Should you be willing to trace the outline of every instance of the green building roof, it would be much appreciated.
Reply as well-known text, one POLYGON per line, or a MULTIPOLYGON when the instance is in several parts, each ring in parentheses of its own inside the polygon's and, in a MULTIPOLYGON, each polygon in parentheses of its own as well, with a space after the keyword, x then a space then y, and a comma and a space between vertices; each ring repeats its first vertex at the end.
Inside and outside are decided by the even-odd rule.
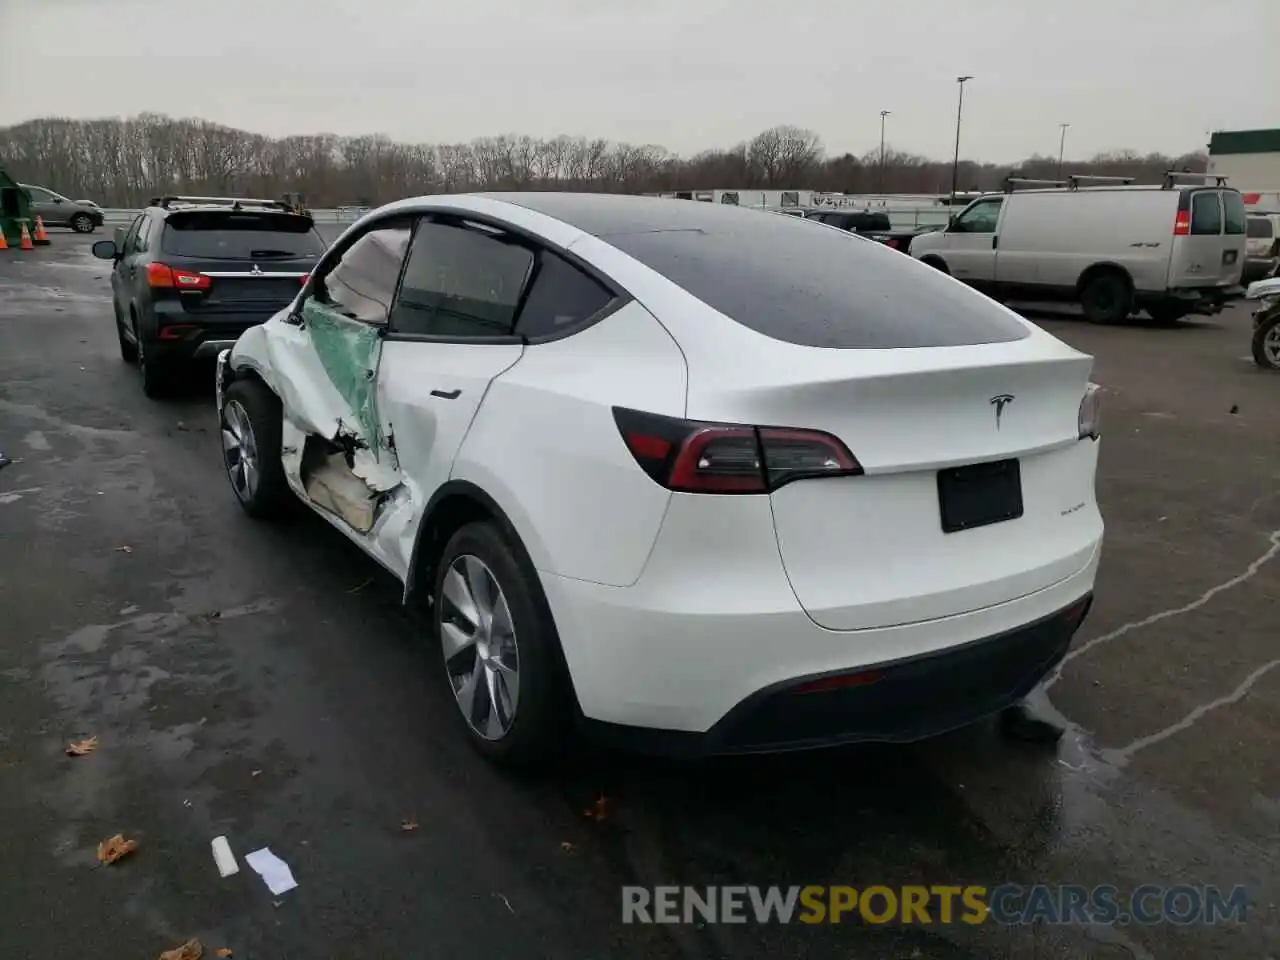
POLYGON ((1212 134, 1209 148, 1210 156, 1236 154, 1247 154, 1280 152, 1280 129, 1260 129, 1241 131, 1220 131, 1212 134))

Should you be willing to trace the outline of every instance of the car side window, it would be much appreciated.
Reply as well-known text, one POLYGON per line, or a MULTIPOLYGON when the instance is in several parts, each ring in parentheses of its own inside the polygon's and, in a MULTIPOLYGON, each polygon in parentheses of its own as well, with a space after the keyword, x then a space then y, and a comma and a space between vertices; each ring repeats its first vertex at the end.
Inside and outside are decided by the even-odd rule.
POLYGON ((1002 204, 1002 198, 993 198, 976 203, 959 216, 952 228, 952 232, 969 233, 994 233, 998 222, 1000 209, 1002 204))
POLYGON ((129 252, 134 253, 145 252, 148 248, 148 243, 149 237, 152 232, 154 222, 151 218, 143 217, 142 221, 136 234, 133 239, 132 246, 129 252))
POLYGON ((534 263, 534 254, 523 242, 512 236, 478 223, 423 219, 415 232, 401 286, 391 317, 392 332, 466 339, 479 339, 510 335, 525 287, 534 263))
POLYGON ((337 263, 315 282, 312 295, 317 302, 350 318, 371 324, 386 325, 406 249, 410 240, 412 225, 406 221, 398 221, 370 229, 347 248, 337 263))
POLYGON ((553 335, 587 320, 607 307, 615 298, 613 293, 599 282, 564 258, 546 249, 538 252, 537 269, 516 323, 515 332, 531 339, 553 335))
POLYGON ((147 219, 145 215, 139 215, 132 223, 124 239, 123 246, 119 253, 122 255, 127 255, 133 251, 136 238, 143 223, 147 219))
POLYGON ((1222 231, 1222 214, 1218 194, 1214 192, 1200 192, 1192 195, 1191 235, 1219 235, 1222 231))
POLYGON ((49 191, 36 187, 27 187, 26 189, 30 196, 33 202, 45 203, 52 201, 53 196, 49 191))

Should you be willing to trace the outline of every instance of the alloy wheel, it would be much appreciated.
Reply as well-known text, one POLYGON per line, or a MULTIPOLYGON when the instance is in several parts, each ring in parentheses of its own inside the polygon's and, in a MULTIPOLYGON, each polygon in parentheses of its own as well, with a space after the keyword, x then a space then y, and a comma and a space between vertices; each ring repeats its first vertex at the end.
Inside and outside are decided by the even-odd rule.
POLYGON ((439 601, 440 640, 447 673, 458 707, 474 733, 487 740, 499 740, 509 732, 516 715, 520 693, 519 653, 510 610, 502 588, 488 566, 475 555, 465 554, 454 559, 445 575, 439 601))
POLYGON ((257 488, 258 478, 258 461, 255 436, 248 415, 238 401, 232 400, 227 403, 223 413, 222 436, 224 463, 234 490, 242 502, 251 500, 257 488))
POLYGON ((1269 363, 1276 368, 1280 368, 1280 324, 1276 324, 1265 336, 1263 342, 1263 351, 1269 363))

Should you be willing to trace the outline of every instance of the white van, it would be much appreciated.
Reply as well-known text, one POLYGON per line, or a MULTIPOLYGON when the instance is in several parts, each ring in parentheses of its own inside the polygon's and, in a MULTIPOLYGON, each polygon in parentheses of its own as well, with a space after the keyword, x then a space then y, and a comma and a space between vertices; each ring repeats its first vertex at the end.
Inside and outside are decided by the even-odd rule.
POLYGON ((1177 179, 1202 175, 1170 174, 1162 185, 1085 185, 1100 178, 1075 177, 1047 189, 1021 189, 1046 182, 1009 178, 1004 194, 984 195, 967 206, 945 230, 917 236, 910 246, 910 255, 998 298, 1032 300, 1065 299, 1080 301, 1089 320, 1101 323, 1121 321, 1136 309, 1144 309, 1159 322, 1172 322, 1190 313, 1217 313, 1228 294, 1239 287, 1246 254, 1246 215, 1241 193, 1218 182, 1215 186, 1179 184, 1177 179))

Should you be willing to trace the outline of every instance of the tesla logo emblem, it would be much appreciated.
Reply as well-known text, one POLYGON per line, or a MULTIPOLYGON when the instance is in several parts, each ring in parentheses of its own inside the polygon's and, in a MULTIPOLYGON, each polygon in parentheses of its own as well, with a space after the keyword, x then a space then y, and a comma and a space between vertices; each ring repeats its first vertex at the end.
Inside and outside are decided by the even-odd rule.
POLYGON ((263 275, 263 272, 257 264, 253 264, 250 273, 254 276, 259 276, 263 275))
POLYGON ((1014 401, 1015 397, 1009 394, 1001 394, 991 398, 989 402, 995 409, 996 427, 1000 428, 1003 411, 1006 406, 1014 401))

